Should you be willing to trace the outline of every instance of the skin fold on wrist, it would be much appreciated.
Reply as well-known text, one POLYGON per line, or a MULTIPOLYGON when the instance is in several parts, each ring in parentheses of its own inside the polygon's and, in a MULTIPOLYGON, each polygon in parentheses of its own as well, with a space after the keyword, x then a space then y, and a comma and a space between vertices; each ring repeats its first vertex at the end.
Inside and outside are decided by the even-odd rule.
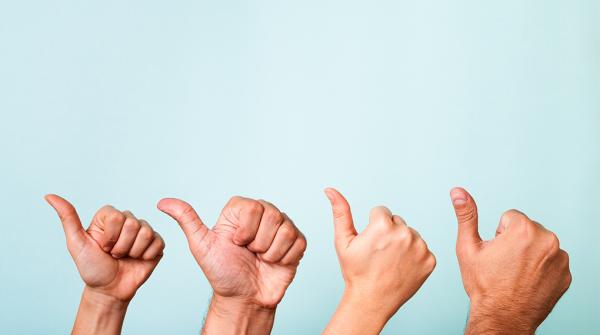
POLYGON ((98 292, 93 289, 86 286, 84 289, 76 319, 73 328, 73 334, 118 334, 120 333, 129 302, 120 300, 102 293, 98 292))
POLYGON ((273 326, 276 309, 265 307, 244 299, 233 297, 224 297, 213 294, 204 325, 202 334, 269 334, 273 326))

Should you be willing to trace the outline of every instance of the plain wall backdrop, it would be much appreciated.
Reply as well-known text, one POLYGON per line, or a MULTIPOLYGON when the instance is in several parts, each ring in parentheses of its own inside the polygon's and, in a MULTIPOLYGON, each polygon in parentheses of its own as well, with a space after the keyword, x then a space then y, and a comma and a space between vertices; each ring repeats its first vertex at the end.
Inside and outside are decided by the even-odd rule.
POLYGON ((106 202, 149 220, 167 241, 164 259, 131 303, 124 326, 124 334, 197 334, 212 291, 188 250, 184 236, 175 222, 155 209, 156 201, 165 196, 180 197, 193 204, 207 224, 212 224, 228 198, 234 194, 267 199, 286 211, 305 233, 310 244, 297 276, 278 309, 274 334, 317 334, 325 327, 341 296, 343 284, 333 246, 331 212, 322 188, 336 186, 350 199, 358 229, 365 228, 370 207, 385 204, 420 232, 438 259, 437 268, 422 288, 390 321, 383 334, 459 334, 464 328, 468 307, 454 251, 457 226, 447 191, 457 184, 470 190, 479 204, 481 235, 491 239, 502 212, 516 207, 557 233, 570 256, 574 283, 539 330, 540 334, 590 334, 600 330, 600 205, 600 1, 585 1, 326 1, 0 1, 0 225, 0 334, 64 334, 70 330, 83 285, 66 249, 62 229, 55 214, 42 198, 49 191, 73 201, 85 222, 106 202))

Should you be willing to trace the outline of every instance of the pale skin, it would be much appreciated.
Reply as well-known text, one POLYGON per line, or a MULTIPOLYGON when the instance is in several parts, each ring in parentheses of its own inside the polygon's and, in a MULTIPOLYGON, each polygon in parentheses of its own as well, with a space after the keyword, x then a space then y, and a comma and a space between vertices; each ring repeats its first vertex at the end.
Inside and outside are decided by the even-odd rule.
POLYGON ((435 268, 436 262, 434 255, 430 252, 425 242, 415 230, 407 225, 401 217, 392 214, 388 208, 380 206, 372 209, 367 228, 359 234, 355 229, 349 203, 338 191, 330 188, 324 190, 332 205, 334 224, 334 242, 345 284, 344 294, 338 307, 323 334, 328 335, 364 335, 379 334, 389 319, 396 313, 399 308, 415 294, 435 268))
POLYGON ((62 223, 68 249, 83 280, 85 285, 73 329, 71 334, 120 334, 127 307, 139 288, 149 277, 162 257, 165 244, 163 240, 146 221, 136 218, 130 211, 120 211, 111 206, 103 206, 94 216, 88 228, 84 229, 75 208, 66 200, 56 195, 45 196, 46 201, 55 209, 62 223))
POLYGON ((471 302, 469 318, 465 334, 534 334, 536 329, 547 316, 570 285, 571 279, 568 254, 560 248, 559 241, 556 235, 517 210, 509 210, 502 215, 494 239, 486 241, 482 240, 478 232, 478 222, 477 207, 473 198, 467 191, 461 188, 453 188, 450 193, 458 222, 458 234, 456 250, 464 286, 471 302))
POLYGON ((290 219, 272 204, 265 201, 234 196, 223 209, 215 225, 210 229, 205 225, 191 206, 182 200, 170 198, 162 199, 158 204, 158 208, 176 220, 182 229, 188 241, 191 252, 213 289, 213 293, 202 334, 269 334, 273 325, 276 308, 294 278, 297 268, 306 249, 306 239, 290 219))

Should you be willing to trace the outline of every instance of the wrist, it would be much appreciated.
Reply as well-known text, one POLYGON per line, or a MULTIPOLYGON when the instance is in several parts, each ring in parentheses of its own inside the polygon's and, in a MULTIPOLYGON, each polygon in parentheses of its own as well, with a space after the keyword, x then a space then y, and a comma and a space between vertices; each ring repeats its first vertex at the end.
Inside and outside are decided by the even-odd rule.
POLYGON ((247 299, 232 297, 225 297, 213 294, 210 304, 205 323, 203 334, 269 334, 272 328, 276 309, 262 306, 247 299))
POLYGON ((396 313, 400 306, 400 305, 397 301, 389 302, 389 295, 374 294, 368 290, 362 288, 350 286, 346 286, 341 301, 341 303, 361 311, 361 315, 384 324, 396 313))
POLYGON ((528 313, 517 310, 511 306, 515 303, 510 302, 506 303, 500 303, 491 299, 472 298, 469 313, 469 317, 465 332, 465 334, 494 334, 498 335, 509 334, 535 334, 536 326, 527 319, 528 313))
POLYGON ((83 292, 73 330, 72 334, 116 334, 120 333, 127 308, 128 302, 123 301, 86 287, 83 292))
POLYGON ((90 306, 92 306, 100 311, 112 312, 113 313, 122 312, 126 310, 129 303, 128 299, 127 301, 119 299, 90 287, 86 286, 84 289, 81 300, 82 304, 85 303, 90 306))
POLYGON ((387 306, 382 299, 375 298, 365 290, 354 289, 347 286, 340 302, 335 312, 324 333, 327 335, 331 334, 364 335, 379 334, 382 330, 395 311, 387 306))

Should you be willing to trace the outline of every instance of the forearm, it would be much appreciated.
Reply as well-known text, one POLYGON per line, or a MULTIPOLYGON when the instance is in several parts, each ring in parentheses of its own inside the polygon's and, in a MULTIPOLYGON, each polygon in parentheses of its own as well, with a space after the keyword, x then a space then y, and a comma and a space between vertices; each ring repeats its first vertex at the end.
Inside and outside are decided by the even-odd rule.
POLYGON ((501 335, 508 335, 515 334, 524 335, 535 334, 536 327, 530 324, 522 317, 524 313, 520 313, 515 311, 510 310, 508 306, 503 307, 493 306, 480 302, 476 303, 472 303, 469 312, 469 319, 465 331, 466 335, 486 334, 501 335))
POLYGON ((261 335, 270 334, 274 323, 275 309, 266 308, 233 298, 225 298, 213 295, 202 332, 205 335, 226 335, 230 334, 261 335))
POLYGON ((94 291, 86 287, 83 293, 72 332, 73 335, 94 334, 109 335, 120 334, 122 327, 128 303, 115 299, 94 291))
POLYGON ((373 305, 374 300, 359 294, 346 291, 343 296, 340 303, 331 320, 324 331, 323 335, 363 335, 378 334, 382 331, 390 316, 377 306, 373 305))

